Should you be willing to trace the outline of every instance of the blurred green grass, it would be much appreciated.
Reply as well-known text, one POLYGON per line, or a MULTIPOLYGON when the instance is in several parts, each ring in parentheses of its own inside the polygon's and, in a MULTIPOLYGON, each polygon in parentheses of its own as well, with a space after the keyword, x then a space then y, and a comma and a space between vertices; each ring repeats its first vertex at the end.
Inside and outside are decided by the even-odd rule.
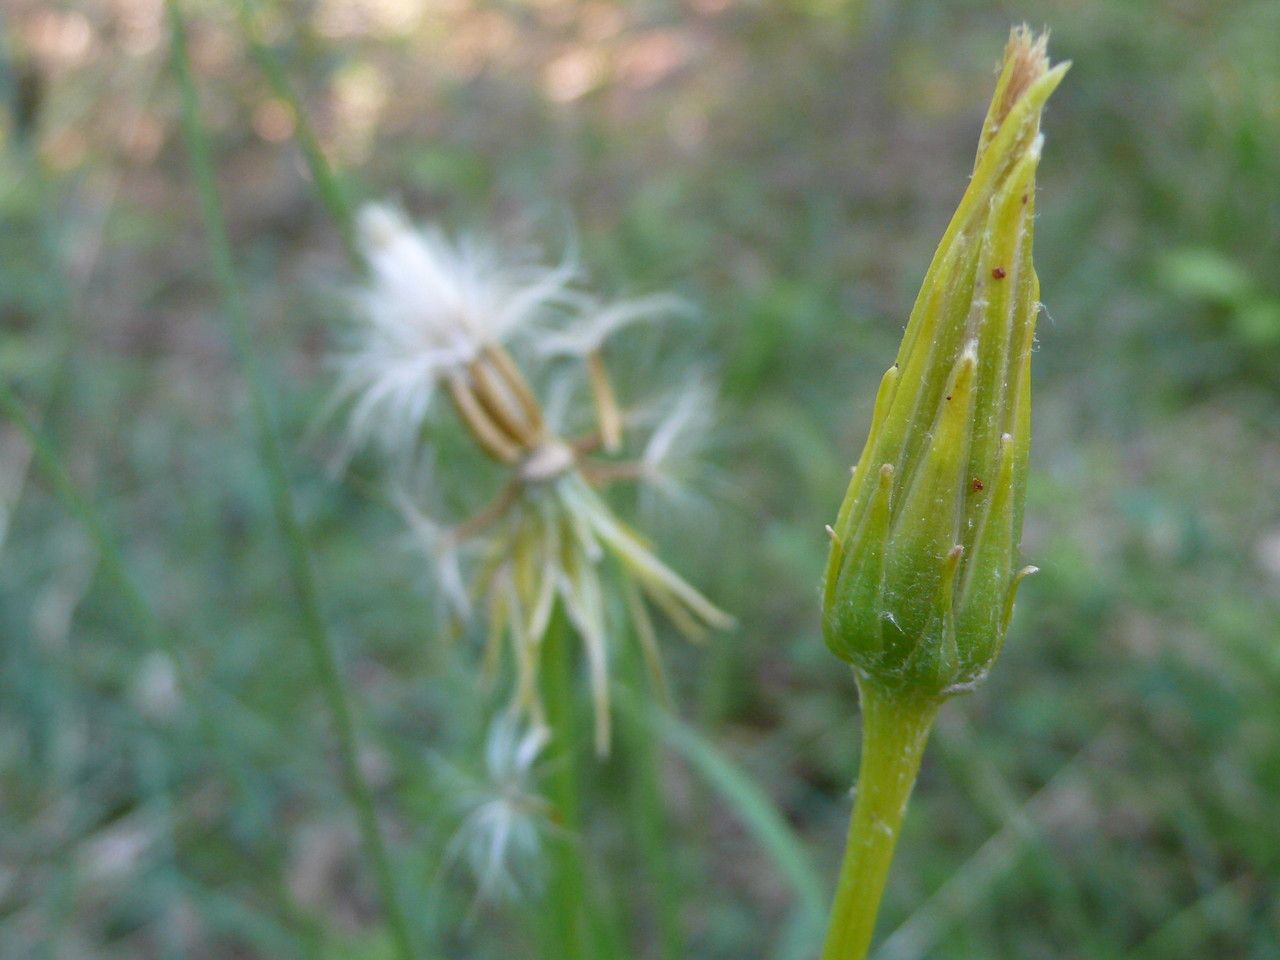
MULTIPOLYGON (((681 709, 758 779, 832 878, 856 754, 856 695, 817 634, 817 586, 829 522, 926 262, 965 181, 994 63, 1011 20, 1052 27, 1051 54, 1076 63, 1047 115, 1037 242, 1043 290, 1031 499, 1023 552, 1044 571, 1027 583, 1009 646, 986 686, 945 710, 908 823, 883 915, 888 958, 1280 956, 1280 468, 1280 60, 1280 8, 1264 0, 917 4, 548 1, 539 3, 302 3, 271 6, 265 30, 356 197, 399 196, 410 210, 460 229, 529 225, 554 248, 571 235, 598 285, 622 293, 675 289, 700 311, 663 349, 709 360, 724 393, 716 466, 730 484, 711 516, 687 515, 657 531, 663 550, 743 624, 705 650, 666 645, 681 709)), ((0 951, 2 957, 383 957, 387 945, 350 828, 245 419, 245 391, 229 354, 178 132, 158 6, 139 2, 17 3, 6 6, 6 102, 38 102, 29 122, 9 108, 0 163, 0 365, 124 544, 125 558, 191 671, 222 699, 195 705, 172 694, 173 663, 149 651, 83 533, 28 462, 20 436, 0 424, 0 951)), ((193 4, 193 45, 233 237, 318 567, 325 611, 367 721, 367 772, 380 793, 401 863, 442 957, 504 957, 522 935, 519 915, 497 913, 467 927, 468 886, 435 866, 453 825, 424 758, 471 749, 492 696, 475 687, 467 644, 443 641, 426 574, 379 491, 372 458, 337 480, 328 467, 337 429, 322 419, 347 267, 288 132, 288 116, 249 57, 233 9, 193 4)), ((692 957, 771 956, 789 888, 676 756, 667 768, 692 957)), ((623 871, 622 825, 600 816, 592 840, 623 871)), ((605 768, 597 791, 619 799, 616 770, 605 768)))

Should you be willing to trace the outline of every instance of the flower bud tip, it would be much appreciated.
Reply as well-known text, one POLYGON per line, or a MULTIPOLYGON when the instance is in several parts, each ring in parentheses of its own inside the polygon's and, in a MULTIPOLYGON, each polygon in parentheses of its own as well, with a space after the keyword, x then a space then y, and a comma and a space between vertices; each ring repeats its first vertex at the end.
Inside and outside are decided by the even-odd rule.
POLYGON ((1011 33, 1002 68, 980 138, 974 173, 928 270, 895 363, 881 379, 865 446, 837 516, 824 589, 824 637, 829 648, 868 682, 918 695, 944 697, 971 686, 987 673, 1004 640, 1018 583, 1035 569, 1017 567, 1025 495, 1030 397, 1030 359, 1038 310, 1038 286, 1032 262, 1035 174, 1043 142, 1039 129, 1042 108, 1067 68, 1049 66, 1045 37, 1020 26, 1011 33))

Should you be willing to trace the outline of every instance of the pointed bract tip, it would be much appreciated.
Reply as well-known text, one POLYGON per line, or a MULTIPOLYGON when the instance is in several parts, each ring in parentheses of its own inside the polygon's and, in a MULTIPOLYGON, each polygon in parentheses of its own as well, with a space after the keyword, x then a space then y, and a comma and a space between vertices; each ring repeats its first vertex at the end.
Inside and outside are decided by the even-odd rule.
POLYGON ((1047 51, 1048 31, 1036 35, 1027 24, 1012 28, 1004 54, 1004 61, 1010 71, 1009 80, 1004 89, 1002 98, 994 118, 998 125, 1008 114, 1013 106, 1034 83, 1049 70, 1047 51))

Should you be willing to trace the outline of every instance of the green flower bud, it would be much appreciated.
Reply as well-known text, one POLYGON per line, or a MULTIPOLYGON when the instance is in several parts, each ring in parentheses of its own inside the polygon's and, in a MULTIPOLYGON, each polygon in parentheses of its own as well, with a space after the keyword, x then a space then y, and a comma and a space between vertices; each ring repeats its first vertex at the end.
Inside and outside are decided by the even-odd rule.
POLYGON ((1030 361, 1040 294, 1032 259, 1036 169, 1043 141, 1038 127, 1043 106, 1070 65, 1049 68, 1044 37, 1014 29, 983 130, 971 181, 934 257, 910 317, 896 361, 882 379, 867 440, 834 525, 824 591, 824 634, 831 651, 854 666, 860 678, 884 688, 941 697, 970 687, 983 678, 1001 649, 1019 581, 1035 568, 1018 566, 1029 445, 1030 361))

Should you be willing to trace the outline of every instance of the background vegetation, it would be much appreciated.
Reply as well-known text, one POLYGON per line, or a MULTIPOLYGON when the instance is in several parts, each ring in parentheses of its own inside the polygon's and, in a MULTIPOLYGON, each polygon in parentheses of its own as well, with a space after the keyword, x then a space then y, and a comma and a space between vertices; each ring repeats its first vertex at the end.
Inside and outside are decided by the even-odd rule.
MULTIPOLYGON (((653 531, 665 554, 742 624, 704 648, 666 644, 679 710, 760 784, 799 836, 822 890, 834 877, 857 752, 855 687, 821 644, 816 611, 824 535, 927 260, 962 189, 1005 31, 1020 19, 1052 27, 1051 55, 1076 62, 1046 115, 1037 251, 1047 310, 1040 329, 1033 471, 1024 553, 1045 571, 1026 584, 1007 650, 986 686, 943 710, 884 905, 882 958, 1280 958, 1280 241, 1280 6, 1265 0, 1097 0, 957 3, 542 0, 274 0, 258 4, 259 22, 355 197, 399 197, 413 213, 459 228, 531 231, 556 252, 573 239, 596 285, 621 294, 675 289, 699 310, 666 339, 665 351, 709 364, 723 388, 709 495, 653 531)), ((217 291, 180 135, 163 10, 158 0, 7 1, 0 164, 0 371, 105 523, 160 625, 151 632, 9 417, 0 425, 0 957, 385 957, 389 946, 339 781, 217 291)), ((359 706, 365 772, 375 786, 411 911, 432 957, 512 957, 523 943, 521 908, 468 911, 474 891, 460 867, 438 867, 459 817, 433 757, 466 765, 494 698, 475 682, 470 641, 447 641, 422 559, 410 550, 370 458, 339 479, 329 467, 338 429, 324 415, 350 269, 293 142, 293 116, 254 61, 236 4, 191 3, 193 59, 238 262, 321 587, 321 602, 359 706)), ((687 759, 673 752, 662 770, 689 957, 771 957, 811 941, 788 879, 687 759)), ((597 812, 590 824, 601 901, 633 906, 625 820, 597 812)), ((625 806, 614 764, 595 778, 596 810, 625 806)), ((652 946, 642 898, 626 956, 643 957, 652 946)))

